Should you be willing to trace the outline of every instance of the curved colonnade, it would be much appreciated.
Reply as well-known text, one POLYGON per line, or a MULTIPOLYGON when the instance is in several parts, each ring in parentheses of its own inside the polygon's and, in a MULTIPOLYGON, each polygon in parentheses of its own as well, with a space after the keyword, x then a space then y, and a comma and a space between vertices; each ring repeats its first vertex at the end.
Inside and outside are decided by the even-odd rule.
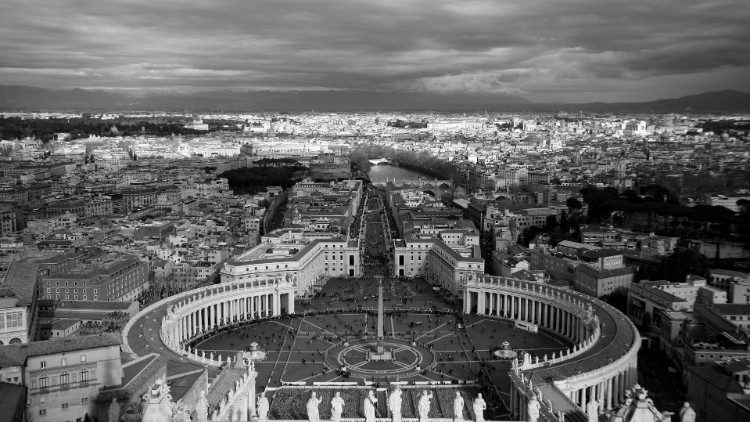
POLYGON ((161 315, 160 340, 169 350, 196 363, 217 367, 226 362, 230 362, 234 354, 225 356, 209 354, 188 346, 192 341, 221 328, 256 319, 266 318, 294 312, 294 285, 282 278, 269 278, 256 280, 225 283, 202 287, 175 295, 155 303, 144 309, 128 322, 123 332, 123 347, 127 353, 136 354, 129 343, 129 334, 134 325, 140 320, 153 313, 161 315))
POLYGON ((637 382, 637 355, 641 341, 637 329, 627 317, 606 303, 586 295, 543 284, 510 278, 481 275, 467 282, 464 293, 464 312, 510 319, 529 324, 533 324, 562 336, 573 342, 574 346, 558 356, 524 356, 522 360, 514 362, 511 378, 513 385, 509 406, 512 416, 526 420, 528 402, 532 397, 537 399, 542 413, 550 420, 560 419, 558 414, 585 412, 587 405, 595 400, 600 411, 612 408, 625 400, 625 391, 637 382))
MULTIPOLYGON (((514 363, 510 376, 513 385, 509 407, 513 416, 522 420, 526 417, 529 400, 536 397, 545 420, 561 420, 560 414, 584 412, 588 403, 595 399, 600 410, 611 409, 624 400, 625 391, 637 381, 637 353, 640 346, 640 337, 635 327, 623 314, 601 301, 575 292, 538 283, 502 277, 480 275, 466 282, 464 289, 464 312, 509 319, 551 331, 567 339, 574 345, 558 355, 525 355, 514 363)), ((151 346, 163 345, 178 356, 203 365, 216 367, 232 362, 233 356, 208 355, 201 351, 188 347, 191 341, 221 328, 256 319, 271 317, 294 312, 294 285, 280 278, 224 283, 195 289, 164 299, 145 308, 129 321, 123 332, 123 350, 138 356, 129 343, 130 332, 138 323, 141 327, 147 318, 160 318, 159 338, 151 338, 151 346)))

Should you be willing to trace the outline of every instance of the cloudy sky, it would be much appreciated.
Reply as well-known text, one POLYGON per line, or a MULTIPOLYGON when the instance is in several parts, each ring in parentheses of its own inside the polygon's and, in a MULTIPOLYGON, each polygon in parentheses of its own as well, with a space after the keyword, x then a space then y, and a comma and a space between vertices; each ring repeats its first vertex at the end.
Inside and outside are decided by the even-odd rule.
POLYGON ((223 89, 311 90, 315 89, 516 94, 535 101, 635 101, 678 96, 722 89, 750 90, 750 8, 747 0, 454 0, 191 0, 71 1, 3 0, 0 9, 0 83, 59 88, 95 88, 174 92, 223 89))

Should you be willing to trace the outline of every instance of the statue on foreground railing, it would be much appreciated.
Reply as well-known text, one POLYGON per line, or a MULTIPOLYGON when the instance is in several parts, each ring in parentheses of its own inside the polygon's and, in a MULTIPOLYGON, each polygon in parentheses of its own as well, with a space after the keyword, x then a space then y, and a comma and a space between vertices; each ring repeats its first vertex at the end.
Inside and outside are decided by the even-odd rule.
POLYGON ((314 390, 307 402, 306 407, 309 422, 319 422, 320 420, 319 412, 318 407, 322 400, 322 399, 318 398, 314 390))
POLYGON ((453 403, 454 409, 454 420, 457 422, 463 421, 463 413, 464 401, 463 397, 460 392, 461 391, 456 391, 456 396, 453 403))
POLYGON ((428 415, 431 405, 430 400, 434 397, 432 392, 429 393, 425 390, 423 390, 422 394, 419 400, 418 405, 419 418, 420 422, 427 422, 429 419, 428 415))
POLYGON ((599 416, 599 404, 596 400, 592 398, 586 405, 586 413, 588 418, 588 422, 598 422, 599 416))
POLYGON ((374 391, 370 390, 369 389, 368 394, 364 400, 364 415, 367 422, 373 422, 376 417, 376 411, 375 406, 378 400, 375 396, 374 391))
POLYGON ((345 403, 339 392, 337 391, 334 396, 331 400, 331 420, 334 422, 340 422, 343 412, 343 408, 345 403))
POLYGON ((477 397, 473 403, 473 408, 475 415, 475 422, 484 422, 484 412, 486 409, 486 403, 480 392, 477 397))
POLYGON ((528 422, 537 422, 540 415, 540 410, 541 406, 538 399, 536 395, 533 395, 529 400, 527 406, 528 422))
POLYGON ((270 408, 270 404, 268 398, 262 392, 259 396, 257 404, 257 414, 259 422, 268 422, 268 415, 270 408))
POLYGON ((680 422, 695 422, 696 418, 696 413, 691 407, 690 402, 685 402, 683 407, 679 413, 680 418, 680 422))
MULTIPOLYGON (((614 422, 645 422, 643 421, 665 422, 670 421, 674 412, 661 412, 657 410, 650 398, 647 398, 647 390, 636 383, 632 389, 625 391, 626 399, 625 404, 615 411, 610 417, 609 421, 614 422)), ((689 420, 684 422, 690 422, 689 420)))
POLYGON ((402 390, 397 386, 393 391, 389 397, 388 402, 388 407, 391 412, 392 422, 401 422, 402 418, 401 412, 402 404, 402 390))

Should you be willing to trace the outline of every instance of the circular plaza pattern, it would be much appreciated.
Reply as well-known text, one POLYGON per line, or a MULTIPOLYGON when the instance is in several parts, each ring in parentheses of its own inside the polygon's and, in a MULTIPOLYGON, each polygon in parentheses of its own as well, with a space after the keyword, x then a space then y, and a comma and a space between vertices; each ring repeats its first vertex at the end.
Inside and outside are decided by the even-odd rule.
POLYGON ((316 297, 294 304, 298 314, 244 321, 196 336, 186 345, 189 349, 223 362, 248 348, 254 340, 267 354, 267 358, 257 364, 259 385, 272 387, 307 384, 346 382, 431 382, 470 385, 486 375, 502 392, 511 388, 507 375, 512 362, 496 353, 507 342, 516 353, 551 357, 573 347, 571 340, 550 330, 542 329, 536 333, 516 328, 513 320, 491 316, 461 314, 449 306, 441 295, 423 280, 402 281, 387 279, 384 284, 385 318, 383 348, 393 352, 393 360, 369 360, 369 354, 376 347, 377 297, 377 282, 365 279, 331 279, 316 297))
MULTIPOLYGON (((151 305, 129 321, 124 332, 124 349, 139 357, 154 352, 167 355, 169 359, 200 364, 210 369, 209 376, 236 359, 256 341, 267 356, 256 364, 258 390, 272 391, 271 414, 274 419, 300 419, 299 397, 314 389, 322 395, 331 393, 325 388, 352 388, 352 400, 360 400, 366 386, 402 383, 413 400, 420 389, 425 387, 449 401, 450 393, 443 389, 455 388, 468 398, 481 391, 488 399, 488 416, 519 415, 532 391, 531 382, 557 394, 555 403, 567 413, 578 411, 594 396, 603 408, 623 400, 626 386, 633 384, 639 335, 627 318, 601 301, 543 284, 505 278, 483 276, 465 284, 462 310, 449 307, 455 298, 448 298, 424 281, 385 280, 384 348, 394 351, 394 360, 372 362, 367 357, 376 333, 377 282, 371 279, 331 279, 313 299, 288 302, 286 281, 228 283, 196 289, 151 305), (504 359, 507 341, 518 360, 504 359), (295 313, 285 315, 287 308, 295 313)), ((438 415, 449 417, 451 412, 441 408, 438 415)))
POLYGON ((369 340, 357 340, 333 347, 326 352, 326 364, 330 367, 339 367, 344 372, 349 372, 352 376, 367 379, 378 379, 383 378, 397 381, 404 377, 409 378, 433 364, 435 360, 434 356, 427 347, 417 345, 404 340, 390 339, 385 339, 380 342, 369 340), (373 360, 370 355, 377 352, 378 345, 391 354, 391 360, 373 360))

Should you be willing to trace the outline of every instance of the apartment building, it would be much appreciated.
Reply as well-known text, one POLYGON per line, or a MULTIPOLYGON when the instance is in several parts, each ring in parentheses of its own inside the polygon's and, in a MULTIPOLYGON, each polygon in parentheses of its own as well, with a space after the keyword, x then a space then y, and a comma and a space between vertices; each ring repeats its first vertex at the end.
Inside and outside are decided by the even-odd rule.
POLYGON ((123 375, 120 354, 121 337, 116 333, 46 340, 19 345, 0 346, 0 379, 6 382, 25 386, 28 392, 26 409, 30 421, 71 422, 79 422, 96 414, 96 398, 102 388, 121 384, 123 375))

